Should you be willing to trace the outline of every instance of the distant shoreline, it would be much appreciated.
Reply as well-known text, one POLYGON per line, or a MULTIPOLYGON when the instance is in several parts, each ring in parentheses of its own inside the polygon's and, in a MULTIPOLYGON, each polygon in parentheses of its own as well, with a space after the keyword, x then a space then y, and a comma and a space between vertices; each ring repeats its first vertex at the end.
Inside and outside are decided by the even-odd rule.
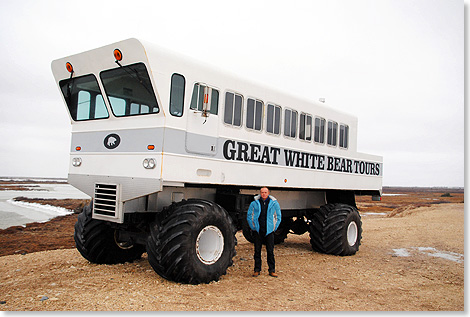
MULTIPOLYGON (((419 186, 383 186, 383 192, 395 193, 398 192, 414 192, 418 191, 427 192, 443 192, 464 193, 464 187, 460 187, 432 186, 427 187, 419 186)), ((59 184, 68 183, 67 178, 57 178, 51 177, 47 178, 35 177, 0 177, 0 184, 15 184, 13 183, 24 184, 26 183, 31 184, 40 183, 59 184)))
POLYGON ((404 187, 398 186, 383 186, 383 192, 389 193, 404 192, 441 192, 460 193, 464 193, 464 187, 416 187, 408 186, 410 187, 402 186, 404 187))
POLYGON ((0 184, 34 184, 38 183, 49 184, 67 184, 68 182, 66 178, 36 178, 8 177, 0 177, 0 184))

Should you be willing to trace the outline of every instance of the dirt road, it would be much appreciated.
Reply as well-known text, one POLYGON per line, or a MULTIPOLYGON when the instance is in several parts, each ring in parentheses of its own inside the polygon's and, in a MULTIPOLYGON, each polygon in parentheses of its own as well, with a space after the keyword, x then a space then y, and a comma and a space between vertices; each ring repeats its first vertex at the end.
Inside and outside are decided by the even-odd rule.
POLYGON ((464 203, 403 208, 392 217, 364 214, 362 219, 364 232, 361 248, 355 256, 343 257, 324 255, 311 251, 308 234, 300 236, 289 235, 285 243, 275 248, 278 279, 268 276, 266 268, 261 276, 253 279, 252 245, 238 232, 237 255, 234 260, 234 264, 220 281, 202 285, 184 285, 171 282, 160 277, 153 271, 145 257, 136 262, 119 265, 96 265, 88 262, 74 249, 57 250, 5 256, 0 257, 0 310, 174 310, 199 310, 221 311, 244 310, 251 311, 264 310, 323 311, 364 310, 368 311, 397 310, 464 310, 464 203))

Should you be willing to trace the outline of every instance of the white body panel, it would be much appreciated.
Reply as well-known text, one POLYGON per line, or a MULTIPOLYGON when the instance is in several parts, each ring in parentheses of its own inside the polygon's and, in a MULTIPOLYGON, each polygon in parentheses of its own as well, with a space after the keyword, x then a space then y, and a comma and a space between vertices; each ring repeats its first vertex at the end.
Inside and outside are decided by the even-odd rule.
POLYGON ((160 109, 159 113, 126 117, 114 117, 108 98, 104 98, 110 118, 79 122, 72 120, 71 160, 79 156, 83 163, 77 167, 70 164, 70 180, 81 179, 75 185, 92 196, 92 184, 85 185, 87 177, 93 183, 102 176, 105 183, 108 178, 144 180, 144 184, 152 184, 151 188, 129 194, 128 184, 121 186, 123 201, 162 191, 165 184, 233 185, 243 187, 269 186, 284 190, 294 189, 317 190, 334 189, 373 192, 381 195, 383 167, 381 157, 357 152, 357 118, 335 110, 322 103, 304 100, 236 77, 190 59, 134 39, 129 39, 93 50, 53 61, 52 68, 57 83, 71 77, 64 64, 69 61, 74 67, 73 78, 94 73, 102 93, 106 96, 100 77, 100 71, 118 68, 112 52, 117 47, 123 54, 122 66, 143 62, 147 68, 153 89, 160 109), (349 143, 347 149, 317 143, 283 136, 284 112, 286 108, 318 117, 349 126, 349 143), (218 114, 204 117, 201 111, 189 109, 194 83, 203 83, 219 91, 218 114), (244 97, 241 128, 224 123, 225 95, 227 91, 240 94, 244 97), (169 109, 171 78, 174 73, 185 76, 184 109, 181 117, 171 115, 169 109), (263 126, 262 132, 250 130, 245 127, 245 116, 248 97, 264 101, 263 126), (268 102, 282 107, 281 131, 280 136, 266 133, 266 109, 268 102), (121 143, 117 148, 110 150, 103 145, 104 138, 111 133, 120 135, 121 143), (154 158, 157 165, 152 169, 145 169, 141 162, 146 158, 154 158), (249 150, 241 153, 240 143, 245 143, 249 150), (155 149, 149 150, 147 145, 153 145, 155 149), (286 163, 286 155, 293 160, 286 163))

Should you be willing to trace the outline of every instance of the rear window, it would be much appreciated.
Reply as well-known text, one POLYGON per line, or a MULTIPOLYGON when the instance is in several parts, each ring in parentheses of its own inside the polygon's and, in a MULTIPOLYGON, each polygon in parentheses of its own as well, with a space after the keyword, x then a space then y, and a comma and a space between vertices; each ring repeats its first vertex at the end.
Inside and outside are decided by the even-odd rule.
POLYGON ((101 72, 100 75, 103 85, 114 115, 119 117, 159 113, 159 108, 150 79, 146 67, 143 63, 139 63, 131 65, 125 66, 101 72))
POLYGON ((95 76, 91 74, 88 75, 72 78, 60 81, 59 84, 71 116, 74 121, 80 121, 109 118, 109 115, 106 106, 95 76))

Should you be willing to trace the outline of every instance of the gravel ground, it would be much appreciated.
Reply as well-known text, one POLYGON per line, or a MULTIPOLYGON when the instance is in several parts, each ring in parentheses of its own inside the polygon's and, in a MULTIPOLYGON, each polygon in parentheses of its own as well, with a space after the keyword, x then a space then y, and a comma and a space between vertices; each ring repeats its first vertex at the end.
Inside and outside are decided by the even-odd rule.
POLYGON ((394 214, 363 215, 363 240, 359 251, 355 256, 341 257, 320 254, 312 251, 307 233, 301 236, 289 235, 285 243, 275 246, 276 265, 279 278, 270 278, 265 265, 261 276, 255 278, 251 276, 253 269, 253 246, 238 233, 237 255, 234 259, 234 264, 219 281, 200 285, 184 285, 168 281, 158 276, 149 265, 146 256, 136 262, 117 265, 98 265, 89 263, 74 249, 63 249, 4 256, 0 257, 0 309, 6 311, 44 310, 53 311, 115 310, 126 311, 257 311, 264 310, 289 311, 464 311, 464 203, 448 203, 427 205, 422 207, 413 206, 403 207, 394 214))

